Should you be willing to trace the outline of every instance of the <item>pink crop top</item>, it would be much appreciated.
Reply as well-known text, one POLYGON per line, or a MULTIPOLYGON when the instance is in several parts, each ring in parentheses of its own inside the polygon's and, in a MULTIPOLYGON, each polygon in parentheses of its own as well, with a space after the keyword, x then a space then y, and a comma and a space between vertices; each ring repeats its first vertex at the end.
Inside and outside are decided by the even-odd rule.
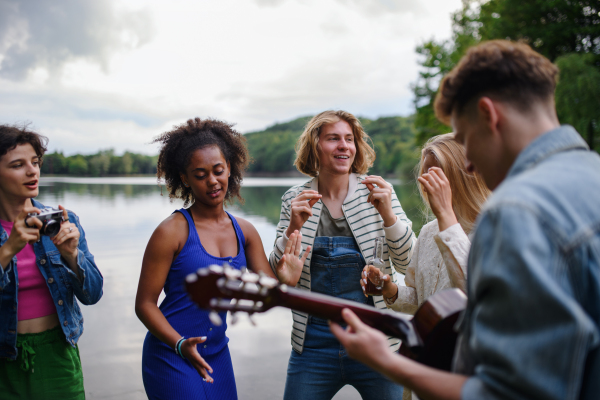
MULTIPOLYGON (((56 313, 57 311, 45 280, 36 263, 36 258, 32 244, 27 244, 17 255, 18 296, 18 308, 17 313, 19 321, 42 317, 56 313)), ((9 236, 14 224, 10 222, 0 220, 0 224, 9 236)))

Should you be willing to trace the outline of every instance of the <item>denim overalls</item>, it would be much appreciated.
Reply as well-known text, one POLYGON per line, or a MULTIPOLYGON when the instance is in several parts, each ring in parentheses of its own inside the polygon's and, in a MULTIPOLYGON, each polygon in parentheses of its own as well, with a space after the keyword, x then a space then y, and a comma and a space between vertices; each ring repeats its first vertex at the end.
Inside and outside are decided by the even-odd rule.
MULTIPOLYGON (((402 398, 402 386, 396 384, 363 364, 348 357, 344 348, 330 331, 327 320, 309 316, 306 328, 303 353, 299 354, 293 350, 290 357, 284 399, 289 400, 309 399, 314 400, 330 400, 343 387, 347 384, 356 388, 363 399, 383 400, 390 399, 398 400, 402 398)), ((360 286, 361 273, 365 265, 365 261, 356 242, 353 237, 335 237, 321 236, 314 239, 311 265, 311 291, 366 304, 373 305, 372 297, 365 297, 360 286)))

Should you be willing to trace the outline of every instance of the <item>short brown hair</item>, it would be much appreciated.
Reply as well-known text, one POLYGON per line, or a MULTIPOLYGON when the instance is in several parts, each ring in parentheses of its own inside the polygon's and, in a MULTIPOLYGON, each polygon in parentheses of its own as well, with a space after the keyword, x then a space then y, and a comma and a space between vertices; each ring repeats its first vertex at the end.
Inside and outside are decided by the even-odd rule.
POLYGON ((43 156, 47 149, 48 138, 37 133, 29 129, 28 123, 23 125, 0 125, 0 158, 17 147, 19 145, 26 144, 30 144, 41 161, 43 156))
POLYGON ((476 98, 483 96, 488 96, 498 100, 515 103, 523 110, 529 110, 532 103, 538 100, 545 100, 553 96, 558 76, 558 68, 546 58, 533 50, 527 44, 501 40, 495 40, 483 43, 471 48, 452 71, 446 75, 442 81, 434 103, 434 107, 437 118, 441 121, 448 124, 454 111, 460 114, 467 103, 476 98))
POLYGON ((350 172, 361 174, 365 174, 373 164, 376 157, 375 152, 369 144, 371 140, 364 130, 359 120, 353 114, 340 110, 327 110, 313 117, 307 124, 295 147, 296 153, 296 158, 294 164, 300 173, 313 177, 317 177, 320 169, 320 162, 317 149, 321 127, 326 124, 338 122, 342 120, 348 123, 352 129, 356 148, 356 153, 350 172))
POLYGON ((194 118, 181 125, 176 125, 174 129, 155 138, 153 142, 161 145, 157 166, 157 178, 164 178, 171 199, 184 199, 184 206, 192 204, 194 200, 191 188, 185 186, 179 174, 184 174, 190 162, 192 154, 197 150, 216 145, 220 150, 226 162, 230 164, 230 173, 227 192, 225 196, 225 202, 231 202, 236 198, 243 204, 240 190, 244 172, 250 160, 246 145, 245 137, 233 129, 233 125, 219 120, 194 118))

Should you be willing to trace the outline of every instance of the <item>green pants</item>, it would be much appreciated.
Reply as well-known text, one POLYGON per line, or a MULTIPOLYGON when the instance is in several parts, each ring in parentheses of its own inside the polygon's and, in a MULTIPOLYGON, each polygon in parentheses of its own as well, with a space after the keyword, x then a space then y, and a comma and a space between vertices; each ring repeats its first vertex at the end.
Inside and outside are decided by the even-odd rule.
POLYGON ((17 335, 17 345, 18 355, 16 360, 0 359, 0 398, 4 400, 20 399, 37 400, 76 400, 85 399, 82 368, 78 348, 74 348, 66 342, 64 335, 60 327, 39 333, 17 335))

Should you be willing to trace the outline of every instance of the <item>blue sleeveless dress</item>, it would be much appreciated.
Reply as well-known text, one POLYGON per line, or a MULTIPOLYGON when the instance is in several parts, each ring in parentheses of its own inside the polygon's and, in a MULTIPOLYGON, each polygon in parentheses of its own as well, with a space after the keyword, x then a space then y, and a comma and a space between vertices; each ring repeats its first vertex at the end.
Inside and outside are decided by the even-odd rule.
POLYGON ((164 290, 166 296, 159 308, 173 328, 181 335, 187 338, 192 337, 207 336, 207 340, 197 346, 198 352, 213 369, 214 384, 205 382, 189 361, 183 359, 175 353, 173 349, 148 332, 143 345, 142 366, 143 382, 149 400, 183 399, 190 400, 227 400, 238 399, 230 354, 227 344, 229 340, 225 334, 226 328, 226 312, 219 313, 224 323, 220 326, 214 326, 209 319, 209 312, 198 308, 188 297, 184 289, 185 277, 200 268, 227 263, 234 268, 240 269, 246 266, 245 247, 245 239, 241 229, 234 217, 227 213, 233 224, 238 242, 238 254, 234 257, 214 257, 205 250, 201 243, 191 215, 185 208, 175 212, 181 212, 188 222, 189 230, 188 238, 181 252, 172 264, 166 279, 164 290))

